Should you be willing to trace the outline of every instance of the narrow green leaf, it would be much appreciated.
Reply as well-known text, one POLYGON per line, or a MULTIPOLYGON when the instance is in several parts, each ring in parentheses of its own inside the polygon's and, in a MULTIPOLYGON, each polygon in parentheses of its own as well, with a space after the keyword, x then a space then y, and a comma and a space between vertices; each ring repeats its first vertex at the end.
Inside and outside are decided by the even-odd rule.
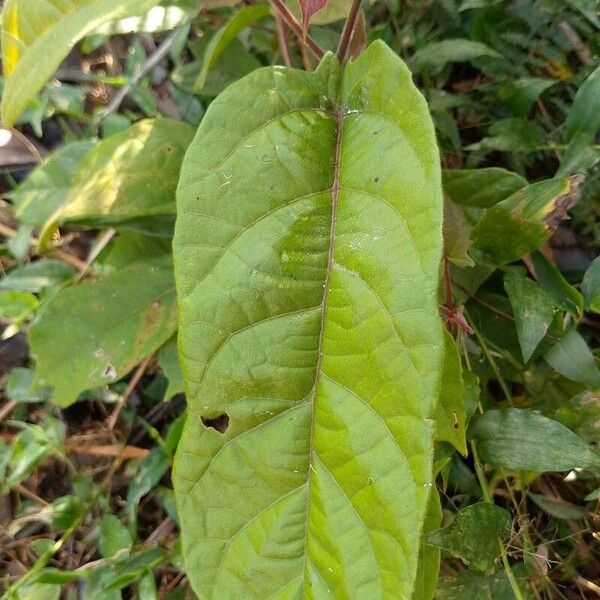
POLYGON ((524 361, 528 362, 536 348, 547 332, 553 320, 555 309, 552 297, 536 283, 528 278, 518 269, 508 271, 504 278, 504 284, 515 318, 518 336, 524 361))
POLYGON ((203 64, 197 79, 194 85, 194 89, 198 91, 202 90, 209 72, 224 51, 240 32, 257 21, 270 14, 270 4, 260 4, 258 5, 247 6, 238 10, 230 20, 215 33, 205 50, 203 64))
POLYGON ((534 104, 544 91, 556 84, 559 80, 553 79, 531 78, 529 77, 510 81, 502 85, 498 91, 498 97, 507 105, 511 108, 514 114, 522 117, 526 117, 534 104))
POLYGON ((58 285, 65 283, 72 279, 75 274, 74 268, 58 260, 52 259, 43 259, 11 270, 6 276, 0 279, 0 289, 10 289, 28 291, 33 293, 37 293, 47 287, 58 285))
POLYGON ((47 400, 50 396, 48 390, 36 385, 34 380, 35 374, 31 369, 18 367, 11 370, 7 378, 5 385, 5 394, 12 400, 20 403, 41 402, 47 400))
POLYGON ((583 294, 585 303, 585 308, 596 313, 600 313, 600 257, 596 257, 585 273, 581 285, 581 290, 583 294))
POLYGON ((176 395, 184 392, 184 383, 179 362, 177 342, 175 337, 165 343, 160 350, 158 356, 158 363, 169 383, 165 396, 166 399, 169 399, 176 395))
POLYGON ((25 586, 18 591, 14 600, 58 600, 61 592, 61 586, 52 584, 35 583, 30 585, 25 586))
POLYGON ((38 305, 38 299, 31 293, 26 291, 5 289, 7 290, 0 290, 0 317, 10 321, 15 320, 20 320, 28 316, 35 311, 38 305))
MULTIPOLYGON (((29 476, 32 471, 47 457, 57 449, 64 439, 65 427, 62 422, 47 416, 42 423, 38 425, 23 423, 18 423, 21 430, 12 442, 10 446, 7 459, 8 475, 1 481, 0 489, 5 493, 29 476)), ((12 423, 17 426, 17 421, 12 423)))
POLYGON ((585 516, 585 512, 582 508, 567 502, 558 500, 544 495, 528 492, 527 495, 534 503, 547 513, 556 518, 565 520, 580 519, 585 516))
POLYGON ((1 39, 4 72, 7 77, 0 106, 3 123, 11 126, 22 113, 29 103, 48 81, 63 60, 78 41, 108 21, 142 14, 158 3, 158 0, 76 0, 66 3, 60 0, 7 0, 3 10, 1 39))
POLYGON ((446 168, 443 172, 443 181, 444 189, 456 204, 471 207, 488 208, 502 201, 527 185, 527 180, 515 173, 498 167, 491 167, 487 168, 451 170, 446 168))
POLYGON ((569 141, 579 134, 583 134, 590 140, 594 139, 597 132, 600 128, 600 66, 598 66, 585 81, 576 93, 571 109, 567 117, 566 126, 566 136, 569 141))
POLYGON ((81 391, 106 385, 122 377, 147 355, 155 351, 172 335, 176 328, 175 297, 170 256, 142 260, 117 270, 97 281, 84 283, 61 290, 45 303, 39 312, 30 330, 31 352, 36 361, 38 382, 54 388, 53 401, 60 406, 67 406, 73 403, 81 391), (64 340, 59 345, 55 340, 64 340))
POLYGON ((466 418, 465 393, 462 375, 462 368, 459 348, 451 335, 445 330, 444 341, 445 351, 440 390, 440 399, 434 416, 436 441, 448 441, 463 455, 467 455, 466 437, 466 418))
POLYGON ((143 496, 149 493, 158 483, 171 464, 171 459, 164 451, 161 447, 156 447, 139 463, 134 476, 127 490, 127 513, 130 525, 130 529, 135 532, 137 524, 137 512, 139 503, 143 496))
POLYGON ((483 43, 460 38, 461 39, 447 39, 442 41, 429 43, 418 50, 413 56, 410 62, 411 66, 417 73, 428 69, 438 72, 449 62, 468 62, 481 57, 503 58, 500 54, 485 44, 483 43))
MULTIPOLYGON (((420 548, 419 559, 415 584, 412 596, 412 600, 433 600, 440 568, 441 553, 439 548, 435 546, 422 543, 420 548)), ((442 520, 442 510, 439 493, 433 488, 431 494, 423 528, 423 534, 425 535, 439 528, 442 520)))
POLYGON ((583 312, 584 304, 584 300, 582 295, 579 291, 569 284, 559 269, 555 266, 540 252, 534 252, 531 257, 536 276, 540 284, 548 294, 552 296, 557 306, 569 311, 576 317, 580 316, 583 312))
POLYGON ((193 136, 193 129, 183 122, 160 118, 140 121, 128 129, 113 135, 96 145, 81 162, 75 174, 70 195, 55 217, 62 222, 73 222, 94 226, 125 226, 150 229, 159 233, 172 227, 175 210, 175 191, 183 156, 193 136))
POLYGON ((558 422, 528 410, 511 408, 489 410, 475 420, 469 429, 469 436, 476 440, 479 453, 482 460, 496 467, 502 467, 513 470, 548 471, 563 471, 600 465, 600 456, 580 437, 558 422))
POLYGON ((185 159, 178 191, 178 215, 174 245, 180 316, 179 344, 189 412, 176 460, 174 478, 188 576, 199 598, 327 597, 334 589, 344 596, 360 589, 364 598, 411 597, 418 559, 419 540, 432 482, 433 426, 428 417, 436 406, 444 339, 437 306, 442 207, 439 161, 432 121, 404 63, 381 42, 376 42, 343 70, 330 53, 313 73, 277 67, 262 69, 235 83, 210 105, 185 159))
POLYGON ((445 256, 455 265, 459 267, 473 267, 475 264, 468 252, 472 245, 470 238, 470 234, 473 227, 467 218, 463 208, 454 202, 449 195, 445 195, 444 200, 444 216, 443 227, 444 249, 445 256))
POLYGON ((600 370, 596 364, 594 356, 586 343, 575 329, 572 329, 545 354, 544 358, 556 371, 569 379, 592 386, 600 384, 600 370))
MULTIPOLYGON (((204 97, 215 97, 229 85, 262 66, 258 59, 248 51, 238 39, 233 39, 216 59, 212 67, 208 72, 201 88, 197 88, 198 77, 204 63, 200 60, 196 60, 176 68, 171 75, 174 84, 188 93, 200 95, 204 97)), ((201 55, 205 52, 209 42, 201 39, 195 53, 201 55)))
POLYGON ((425 543, 439 547, 471 566, 481 571, 492 572, 496 560, 500 553, 499 541, 509 536, 511 529, 511 518, 509 513, 503 509, 486 502, 482 502, 468 506, 457 513, 451 523, 446 527, 430 533, 425 537, 425 543))
POLYGON ((598 28, 600 28, 600 20, 598 17, 598 6, 596 0, 566 0, 567 3, 571 5, 574 9, 578 11, 583 15, 594 25, 598 28))

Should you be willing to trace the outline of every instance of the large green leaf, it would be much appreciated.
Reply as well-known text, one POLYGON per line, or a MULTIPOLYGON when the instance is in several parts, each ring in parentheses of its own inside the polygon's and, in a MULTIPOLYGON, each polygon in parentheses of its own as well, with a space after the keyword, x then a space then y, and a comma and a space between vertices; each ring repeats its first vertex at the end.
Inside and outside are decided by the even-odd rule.
POLYGON ((160 347, 173 333, 176 327, 175 293, 170 255, 155 258, 146 258, 117 269, 104 278, 94 282, 88 282, 61 290, 43 305, 30 330, 31 352, 36 361, 38 381, 54 388, 53 401, 60 406, 68 406, 76 400, 80 392, 112 383, 133 368, 140 360, 160 347))
POLYGON ((432 414, 436 405, 444 344, 436 297, 441 246, 441 177, 433 127, 424 100, 413 86, 408 68, 382 42, 374 42, 358 60, 342 69, 330 53, 313 73, 275 67, 262 69, 237 82, 212 103, 185 158, 178 193, 178 216, 174 246, 180 317, 179 345, 190 410, 176 460, 174 479, 188 575, 199 598, 410 598, 417 565, 420 535, 432 481, 432 414))
POLYGON ((56 216, 57 220, 95 226, 120 225, 151 227, 154 231, 173 226, 175 209, 175 191, 183 156, 193 136, 193 128, 185 123, 168 119, 149 119, 138 122, 128 129, 108 137, 87 154, 80 164, 75 174, 71 191, 67 201, 56 216))
POLYGON ((6 80, 0 108, 3 122, 8 125, 12 125, 47 82, 69 52, 81 38, 93 32, 104 23, 134 15, 142 15, 160 0, 8 0, 3 8, 1 38, 3 67, 6 80))

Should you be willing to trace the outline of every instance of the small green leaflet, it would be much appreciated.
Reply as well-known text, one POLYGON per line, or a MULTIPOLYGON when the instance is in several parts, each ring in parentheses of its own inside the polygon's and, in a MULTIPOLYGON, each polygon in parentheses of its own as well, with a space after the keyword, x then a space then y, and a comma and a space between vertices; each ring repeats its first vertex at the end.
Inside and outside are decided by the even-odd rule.
POLYGON ((525 363, 530 359, 537 346, 546 334, 554 318, 555 308, 552 297, 541 287, 532 280, 527 278, 519 270, 511 270, 504 276, 504 285, 508 295, 516 322, 518 337, 525 363))
POLYGON ((449 525, 439 530, 428 533, 425 539, 425 543, 445 549, 453 556, 460 558, 468 565, 485 572, 492 572, 496 558, 500 555, 500 540, 510 535, 511 525, 510 514, 503 509, 486 502, 482 502, 468 506, 457 513, 449 525))

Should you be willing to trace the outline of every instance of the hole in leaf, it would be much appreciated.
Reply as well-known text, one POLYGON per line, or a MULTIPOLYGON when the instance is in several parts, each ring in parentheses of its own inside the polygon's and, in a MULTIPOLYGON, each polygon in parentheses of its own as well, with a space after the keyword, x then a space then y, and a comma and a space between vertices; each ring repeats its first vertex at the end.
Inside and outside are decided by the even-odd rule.
POLYGON ((229 416, 225 413, 213 418, 201 417, 201 421, 206 428, 211 428, 222 434, 226 432, 229 426, 229 416))

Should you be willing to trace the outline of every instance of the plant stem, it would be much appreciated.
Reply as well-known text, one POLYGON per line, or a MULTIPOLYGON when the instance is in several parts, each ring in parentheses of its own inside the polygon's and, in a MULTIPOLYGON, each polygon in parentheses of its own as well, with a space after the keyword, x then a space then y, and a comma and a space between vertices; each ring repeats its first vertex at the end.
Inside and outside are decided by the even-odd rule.
POLYGON ((304 35, 303 32, 302 27, 295 17, 287 7, 282 0, 271 0, 271 3, 286 24, 294 33, 302 44, 306 45, 319 60, 324 56, 325 52, 317 43, 314 39, 311 38, 308 34, 304 35))
POLYGON ((337 51, 337 57, 341 63, 345 62, 355 28, 361 1, 362 0, 352 0, 352 4, 342 32, 342 33, 337 51))
POLYGON ((161 61, 167 54, 171 46, 179 33, 179 29, 176 29, 167 36, 156 49, 138 69, 122 88, 117 92, 109 104, 93 121, 94 125, 98 125, 106 116, 118 110, 122 102, 129 93, 149 71, 161 61))
POLYGON ((478 341, 484 355, 496 377, 501 388, 511 406, 513 405, 513 398, 508 386, 504 380, 496 363, 489 350, 485 341, 480 333, 473 323, 473 321, 465 310, 465 314, 468 318, 469 323, 478 341))
MULTIPOLYGON (((509 562, 507 553, 502 540, 498 536, 498 542, 504 571, 512 590, 516 600, 525 600, 522 592, 512 570, 509 562)), ((478 455, 475 442, 471 440, 471 449, 477 478, 481 488, 485 502, 494 504, 492 496, 482 467, 478 455)))
POLYGON ((283 60, 286 67, 291 67, 292 65, 289 50, 287 43, 285 28, 285 24, 280 13, 276 12, 275 18, 279 44, 283 60))

